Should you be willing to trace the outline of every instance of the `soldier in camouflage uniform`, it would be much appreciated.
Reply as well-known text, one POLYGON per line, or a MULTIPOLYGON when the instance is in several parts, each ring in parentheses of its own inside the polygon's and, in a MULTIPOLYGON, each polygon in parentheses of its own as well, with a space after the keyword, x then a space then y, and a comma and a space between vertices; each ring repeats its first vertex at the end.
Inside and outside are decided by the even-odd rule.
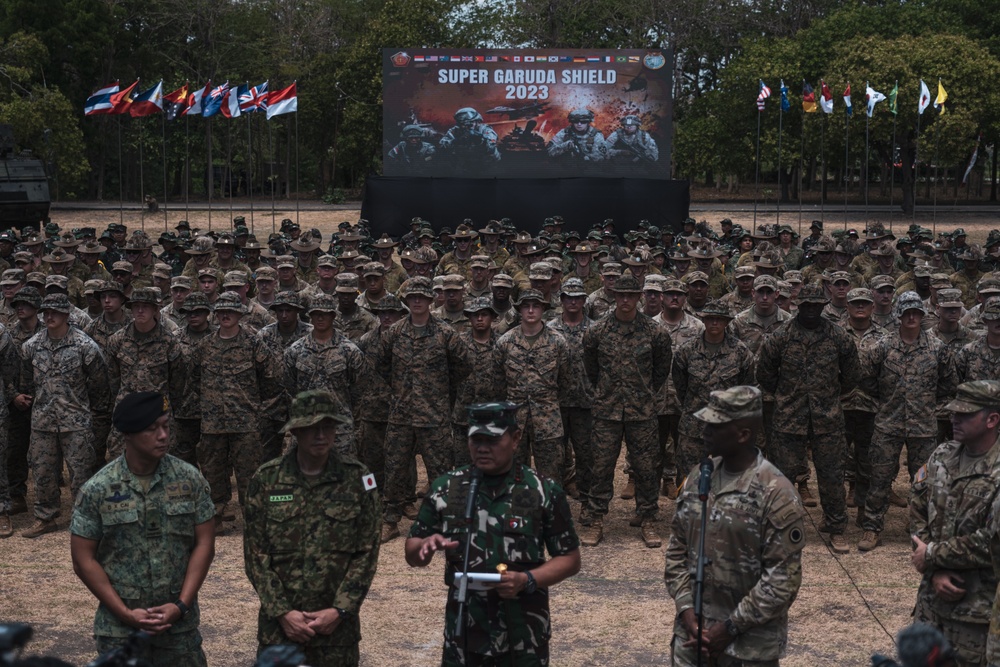
POLYGON ((359 279, 356 273, 341 273, 336 276, 336 300, 338 305, 335 315, 335 326, 347 336, 351 341, 356 343, 364 334, 378 327, 378 320, 371 312, 357 305, 357 299, 359 292, 359 279))
POLYGON ((401 265, 393 259, 394 250, 399 244, 393 240, 388 234, 383 234, 383 236, 372 244, 377 253, 377 261, 383 265, 385 269, 385 286, 387 291, 394 294, 402 283, 407 278, 407 274, 401 265))
POLYGON ((595 118, 594 113, 588 109, 575 109, 569 113, 568 118, 570 126, 561 130, 555 135, 546 148, 549 157, 584 164, 600 162, 608 159, 608 148, 605 138, 601 132, 592 126, 595 118))
POLYGON ((955 356, 956 369, 959 381, 966 382, 977 380, 1000 380, 1000 297, 990 297, 983 306, 981 318, 987 330, 983 337, 962 347, 955 356))
POLYGON ((13 307, 12 300, 21 288, 25 286, 26 273, 21 269, 6 269, 0 278, 0 289, 3 295, 2 305, 0 305, 0 323, 7 327, 11 327, 17 320, 16 314, 13 307))
POLYGON ((581 513, 581 541, 588 546, 597 546, 603 537, 603 523, 613 492, 614 471, 624 437, 636 487, 636 516, 632 523, 640 526, 643 540, 647 547, 656 548, 662 543, 653 526, 658 510, 661 464, 657 431, 657 399, 671 370, 671 352, 670 337, 664 329, 637 310, 641 289, 634 277, 622 276, 615 284, 615 310, 584 333, 583 346, 584 367, 595 392, 592 412, 594 423, 591 444, 594 455, 591 488, 584 491, 581 513))
POLYGON ((181 311, 186 298, 193 292, 193 283, 190 278, 183 276, 176 276, 171 279, 171 286, 169 290, 171 301, 160 310, 161 318, 171 319, 179 328, 183 328, 186 324, 186 317, 181 311))
POLYGON ((615 304, 614 295, 614 285, 622 274, 621 264, 616 262, 607 262, 601 267, 600 273, 603 283, 601 287, 588 295, 585 307, 586 316, 596 321, 601 319, 613 309, 615 304))
MULTIPOLYGON (((9 415, 10 422, 8 446, 8 478, 11 497, 11 516, 28 511, 26 501, 28 473, 28 453, 31 429, 31 413, 15 404, 9 415)), ((32 287, 25 287, 20 289, 12 299, 11 304, 18 317, 8 329, 14 343, 20 365, 20 355, 23 344, 44 327, 39 320, 38 313, 42 300, 38 290, 32 287)))
POLYGON ((11 505, 11 498, 8 474, 9 430, 11 426, 10 413, 10 402, 17 396, 18 375, 20 371, 20 356, 17 345, 4 326, 0 325, 0 384, 0 538, 10 537, 14 532, 10 521, 11 505))
POLYGON ((559 405, 572 376, 568 347, 564 338, 557 332, 545 326, 542 315, 548 303, 538 290, 524 289, 515 303, 521 319, 520 324, 499 338, 493 352, 494 374, 501 393, 507 400, 521 405, 517 420, 523 435, 518 461, 528 465, 534 457, 534 467, 540 473, 562 484, 563 448, 563 426, 559 405))
MULTIPOLYGON (((801 554, 804 543, 804 510, 790 481, 755 448, 762 417, 761 394, 755 387, 739 386, 712 392, 709 403, 695 415, 705 424, 704 438, 714 465, 706 508, 709 513, 705 537, 706 573, 703 600, 702 642, 711 660, 706 663, 720 667, 776 667, 787 646, 788 611, 797 594, 802 580, 801 554)), ((676 608, 672 645, 673 666, 688 667, 701 663, 698 657, 698 622, 694 610, 695 585, 702 504, 698 497, 699 473, 693 469, 679 495, 666 555, 665 582, 676 608)))
POLYGON ((860 373, 857 349, 851 338, 841 327, 826 320, 821 314, 828 301, 818 285, 807 285, 798 296, 798 314, 768 338, 759 352, 756 375, 762 390, 772 392, 775 398, 770 453, 778 468, 801 487, 806 484, 808 476, 807 442, 811 447, 824 519, 819 531, 829 533, 833 551, 846 554, 849 549, 843 534, 847 521, 843 466, 847 455, 841 399, 858 385, 860 373))
POLYGON ((31 411, 31 434, 29 448, 29 462, 35 487, 34 525, 21 535, 33 538, 58 529, 56 519, 60 513, 58 480, 61 475, 61 462, 65 461, 70 473, 70 487, 74 499, 94 470, 95 456, 93 444, 93 414, 109 411, 110 396, 107 365, 96 343, 68 322, 71 305, 66 295, 51 295, 42 300, 41 307, 46 328, 22 345, 18 393, 14 400, 15 408, 31 411))
POLYGON ((998 580, 990 556, 990 543, 997 541, 990 522, 1000 489, 1000 448, 997 444, 1000 422, 1000 382, 980 380, 959 385, 955 399, 948 404, 956 437, 939 445, 917 474, 910 500, 910 532, 915 549, 910 559, 917 571, 922 573, 914 617, 941 630, 958 655, 957 665, 996 665, 996 655, 987 662, 986 646, 998 580))
MULTIPOLYGON (((196 447, 201 437, 201 401, 196 387, 192 386, 191 373, 187 372, 185 390, 179 401, 173 403, 173 412, 176 447, 173 454, 191 465, 197 465, 196 447)), ((217 327, 211 323, 211 308, 203 293, 193 292, 185 301, 182 310, 186 320, 185 326, 177 332, 177 338, 181 347, 185 369, 190 371, 194 350, 198 342, 214 333, 217 327)))
POLYGON ((410 481, 409 470, 414 454, 420 451, 430 479, 435 479, 452 467, 454 448, 450 427, 451 399, 455 388, 471 371, 468 349, 449 325, 430 313, 430 305, 434 298, 430 279, 419 276, 405 282, 400 291, 410 314, 384 332, 373 351, 376 369, 390 388, 389 416, 385 442, 386 460, 386 505, 382 535, 383 542, 399 536, 398 523, 403 505, 412 489, 406 487, 410 481))
POLYGON ((456 229, 455 233, 448 237, 455 242, 455 249, 443 255, 436 267, 435 275, 461 274, 466 281, 471 280, 471 264, 473 252, 473 242, 479 234, 464 224, 460 224, 456 229))
POLYGON ((340 402, 328 392, 315 390, 297 394, 289 410, 290 418, 283 430, 293 434, 296 444, 285 454, 260 466, 250 483, 247 496, 244 550, 246 572, 259 597, 258 633, 259 651, 275 645, 295 644, 304 652, 306 664, 322 667, 353 667, 359 663, 360 610, 377 569, 379 550, 380 500, 373 475, 355 458, 341 454, 336 443, 340 427, 348 425, 351 418, 340 411, 340 402))
POLYGON ((241 321, 242 326, 254 333, 275 321, 273 315, 264 307, 248 298, 249 282, 246 273, 242 271, 230 271, 225 274, 222 284, 223 292, 232 292, 238 295, 245 310, 245 314, 241 321))
POLYGON ((465 307, 465 313, 470 322, 469 329, 460 333, 460 338, 467 347, 472 370, 468 376, 458 384, 452 415, 452 427, 454 442, 455 466, 470 465, 467 443, 468 417, 465 409, 466 405, 504 400, 506 392, 502 377, 505 372, 494 364, 494 349, 500 337, 492 327, 496 314, 491 297, 481 297, 470 300, 465 307))
POLYGON ((232 498, 231 475, 235 470, 240 506, 245 507, 247 486, 262 457, 259 425, 263 408, 282 392, 278 360, 265 344, 239 324, 244 311, 237 294, 227 293, 219 296, 212 309, 219 326, 218 331, 198 342, 194 349, 191 362, 191 387, 199 394, 201 406, 201 438, 197 447, 198 462, 211 486, 213 502, 216 508, 216 530, 222 532, 225 505, 232 498))
POLYGON ((466 279, 457 273, 436 277, 435 280, 441 280, 444 303, 432 311, 433 315, 448 323, 457 333, 462 333, 468 330, 470 323, 468 316, 464 311, 464 303, 466 291, 466 279))
POLYGON ((135 658, 154 667, 204 667, 207 663, 200 643, 198 593, 214 558, 213 509, 207 482, 194 467, 166 453, 169 440, 169 400, 153 391, 124 396, 114 414, 114 426, 125 435, 125 453, 96 474, 82 489, 75 506, 71 526, 71 551, 75 572, 100 601, 93 628, 99 655, 124 646, 137 628, 150 634, 148 648, 135 658))
POLYGON ((551 587, 580 571, 580 550, 565 492, 555 482, 514 461, 521 434, 516 418, 517 406, 509 403, 469 405, 468 445, 473 463, 435 479, 405 542, 406 563, 416 568, 429 565, 436 551, 446 552, 445 584, 450 587, 445 616, 442 666, 455 667, 462 665, 509 665, 544 667, 550 664, 549 643, 551 632, 548 601, 551 587), (488 586, 469 585, 466 619, 460 619, 456 573, 463 571, 464 541, 469 540, 468 572, 500 574, 500 583, 488 586), (472 502, 473 519, 464 519, 472 480, 479 490, 472 502), (456 637, 457 624, 462 622, 462 637, 456 637))
POLYGON ((103 314, 92 321, 85 329, 85 333, 97 343, 103 350, 106 346, 108 341, 113 334, 127 326, 131 320, 131 313, 123 307, 127 301, 124 290, 120 284, 113 282, 104 284, 96 293, 102 302, 103 314))

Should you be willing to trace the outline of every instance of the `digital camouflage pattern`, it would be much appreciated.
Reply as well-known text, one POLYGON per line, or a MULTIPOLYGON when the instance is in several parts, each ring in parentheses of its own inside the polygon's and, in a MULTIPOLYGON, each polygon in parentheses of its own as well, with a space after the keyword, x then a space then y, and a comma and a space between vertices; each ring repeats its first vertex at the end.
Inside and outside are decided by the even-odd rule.
POLYGON ((115 333, 127 326, 132 320, 131 315, 128 310, 123 308, 124 318, 119 322, 113 323, 108 321, 103 313, 98 317, 94 319, 83 329, 85 333, 99 345, 103 351, 104 350, 110 337, 115 333))
POLYGON ((294 448, 281 457, 263 464, 251 479, 245 511, 244 551, 246 572, 259 597, 258 638, 261 645, 290 644, 280 627, 279 617, 292 610, 311 611, 337 607, 349 613, 330 635, 315 635, 305 647, 340 647, 357 645, 361 638, 358 613, 367 594, 378 564, 381 511, 378 490, 366 487, 367 469, 355 459, 332 453, 322 474, 317 479, 307 479, 299 469, 294 448))
POLYGON ((546 326, 560 334, 566 340, 569 359, 570 377, 562 391, 560 403, 561 408, 591 408, 593 399, 593 390, 585 370, 583 360, 583 340, 585 332, 596 323, 590 318, 585 315, 583 319, 578 325, 569 325, 560 318, 547 321, 546 326))
POLYGON ((615 306, 615 301, 613 295, 608 292, 604 287, 601 287, 588 295, 585 305, 585 312, 586 316, 596 321, 599 320, 609 313, 615 306))
POLYGON ((356 343, 367 332, 378 328, 379 324, 378 318, 366 309, 358 307, 353 313, 347 315, 338 310, 334 322, 334 326, 341 330, 351 341, 356 343))
MULTIPOLYGON (((512 572, 529 570, 544 563, 546 551, 551 556, 567 555, 578 549, 579 545, 565 492, 552 480, 542 477, 526 466, 516 465, 497 484, 488 479, 481 485, 475 503, 474 531, 471 536, 469 572, 496 573, 498 564, 505 564, 512 572)), ((533 595, 521 594, 517 600, 504 601, 493 591, 469 591, 466 639, 469 652, 477 656, 538 655, 541 665, 547 664, 548 642, 551 632, 547 589, 539 588, 533 595)), ((445 583, 449 588, 444 627, 445 637, 444 660, 446 664, 467 664, 461 645, 453 639, 458 610, 454 580, 456 571, 461 571, 464 546, 470 528, 464 519, 472 468, 463 467, 435 479, 408 536, 423 538, 439 533, 460 543, 460 547, 446 551, 445 583)))
POLYGON ((985 336, 962 347, 954 356, 958 382, 966 382, 980 380, 1000 380, 1000 350, 995 350, 989 345, 985 336))
POLYGON ((154 391, 168 397, 172 405, 178 405, 183 401, 186 387, 187 365, 183 355, 183 345, 177 336, 170 333, 159 323, 149 333, 140 333, 132 323, 109 337, 104 353, 108 364, 108 372, 115 405, 128 394, 136 392, 154 391))
MULTIPOLYGON (((709 514, 705 539, 705 555, 711 560, 706 572, 703 607, 706 625, 731 619, 741 633, 725 650, 725 656, 748 661, 774 661, 783 656, 787 645, 788 610, 797 595, 802 579, 801 552, 805 542, 803 519, 806 513, 790 481, 758 452, 757 462, 734 479, 723 479, 721 458, 716 458, 708 504, 709 514)), ((680 622, 681 612, 694 607, 694 588, 700 527, 701 503, 698 498, 698 475, 696 470, 689 474, 677 500, 677 507, 666 552, 665 580, 668 593, 674 599, 677 615, 674 627, 674 663, 685 665, 696 663, 694 649, 681 649, 679 640, 688 636, 680 622)))
POLYGON ((518 421, 523 429, 532 431, 533 438, 542 439, 562 438, 563 434, 559 408, 562 395, 573 379, 568 346, 565 340, 558 332, 544 325, 541 330, 531 341, 518 326, 499 338, 493 351, 493 376, 497 379, 499 391, 507 400, 521 405, 518 421))
MULTIPOLYGON (((4 326, 0 324, 0 377, 2 381, 0 385, 0 419, 0 514, 9 514, 11 498, 8 473, 8 461, 9 445, 15 430, 11 420, 10 403, 17 394, 18 375, 20 371, 20 360, 17 345, 4 326)), ((16 469, 20 463, 15 463, 11 467, 16 469)), ((18 457, 22 449, 18 446, 18 457)))

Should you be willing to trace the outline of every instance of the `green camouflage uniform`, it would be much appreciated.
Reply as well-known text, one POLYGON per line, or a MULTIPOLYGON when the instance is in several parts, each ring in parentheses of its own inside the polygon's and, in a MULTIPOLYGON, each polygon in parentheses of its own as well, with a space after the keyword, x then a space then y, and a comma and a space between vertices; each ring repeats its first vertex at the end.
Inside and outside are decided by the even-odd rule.
MULTIPOLYGON (((146 608, 172 603, 179 598, 195 540, 195 527, 212 519, 214 513, 207 482, 195 468, 168 454, 160 462, 147 487, 131 473, 123 455, 112 461, 84 485, 75 505, 70 530, 73 535, 98 542, 96 557, 115 590, 129 609, 146 608)), ((203 667, 206 663, 201 645, 199 604, 195 598, 186 615, 163 633, 151 637, 149 655, 144 657, 155 667, 203 667)), ((118 620, 102 603, 95 614, 94 631, 100 653, 123 644, 134 629, 118 620)))
MULTIPOLYGON (((565 556, 578 549, 579 545, 565 493, 555 481, 540 476, 528 467, 515 464, 505 476, 484 477, 475 502, 475 527, 469 554, 469 572, 496 573, 496 565, 507 564, 509 571, 526 571, 543 564, 546 550, 550 556, 565 556)), ((533 594, 521 594, 517 600, 503 601, 495 591, 468 590, 468 621, 461 643, 453 639, 458 611, 454 581, 456 571, 461 571, 464 546, 446 551, 445 583, 449 588, 444 631, 445 639, 442 666, 487 664, 541 667, 549 664, 549 640, 551 633, 547 589, 540 588, 533 594)), ((425 538, 438 533, 464 544, 469 527, 464 520, 472 469, 464 466, 435 480, 409 533, 410 537, 425 538)))
MULTIPOLYGON (((787 648, 788 611, 798 592, 802 580, 801 553, 804 543, 804 510, 791 482, 758 452, 756 463, 733 479, 724 478, 720 458, 716 458, 708 504, 709 516, 705 538, 705 555, 711 560, 706 570, 703 604, 705 627, 731 619, 740 633, 726 648, 723 660, 711 664, 730 666, 747 665, 775 667, 787 648)), ((690 474, 677 500, 677 507, 666 552, 665 578, 667 590, 674 600, 677 613, 672 644, 673 664, 679 667, 692 667, 697 664, 696 650, 681 647, 689 636, 679 620, 683 612, 694 607, 694 581, 696 573, 702 502, 698 499, 698 475, 696 470, 690 474)))
POLYGON ((992 350, 985 336, 962 347, 955 355, 955 364, 959 382, 967 382, 979 380, 1000 380, 1000 351, 992 350))
POLYGON ((494 365, 494 349, 499 337, 496 333, 491 331, 490 341, 486 344, 477 343, 472 337, 472 331, 460 333, 459 338, 468 348, 471 371, 467 377, 458 384, 451 419, 455 451, 455 466, 467 465, 471 463, 468 445, 468 417, 465 406, 505 400, 505 389, 501 378, 503 374, 494 365))
POLYGON ((172 401, 172 412, 176 433, 176 448, 173 454, 191 465, 197 465, 196 448, 201 436, 201 405, 197 387, 192 386, 191 369, 193 351, 198 342, 214 333, 218 328, 210 324, 203 332, 193 332, 186 326, 176 334, 181 346, 184 365, 187 371, 184 393, 180 400, 172 401))
MULTIPOLYGON (((15 409, 9 411, 10 426, 8 437, 8 479, 11 497, 23 499, 27 495, 28 465, 28 452, 31 428, 31 412, 15 409)), ((22 326, 19 320, 15 320, 7 329, 14 342, 18 365, 18 371, 10 376, 19 378, 20 368, 20 356, 23 343, 44 329, 44 325, 36 321, 37 327, 31 331, 26 331, 22 326)))
POLYGON ((596 321, 602 318, 612 310, 615 306, 615 298, 602 287, 588 295, 585 305, 585 312, 586 316, 596 321))
POLYGON ((262 465, 249 484, 245 513, 244 552, 246 572, 259 597, 258 639, 261 650, 269 645, 292 644, 281 629, 279 618, 290 611, 316 611, 334 607, 348 612, 330 635, 316 635, 299 648, 304 651, 307 664, 319 667, 344 667, 358 664, 358 644, 361 639, 361 627, 358 615, 378 566, 380 514, 379 495, 366 468, 355 459, 331 452, 325 469, 318 478, 306 478, 299 468, 296 457, 297 450, 293 447, 289 452, 262 465))
MULTIPOLYGON (((369 375, 369 381, 361 389, 360 418, 357 429, 358 457, 374 476, 379 488, 384 488, 385 480, 385 435, 388 423, 389 403, 389 388, 382 376, 373 370, 369 375)), ((358 343, 359 348, 367 357, 372 366, 375 361, 373 351, 377 346, 381 333, 381 329, 375 329, 362 336, 358 343)), ((409 488, 416 487, 415 462, 412 483, 409 488)))
POLYGON ((8 431, 11 426, 11 413, 10 404, 17 392, 18 377, 20 370, 20 358, 17 345, 4 326, 0 325, 0 390, 0 515, 9 513, 11 496, 8 475, 8 456, 9 446, 8 431))
POLYGON ((517 420, 524 435, 514 461, 528 464, 534 456, 534 467, 540 473, 562 483, 563 449, 564 434, 560 406, 561 399, 573 377, 568 346, 561 334, 544 325, 539 333, 530 340, 518 326, 499 338, 493 350, 494 377, 505 400, 520 404, 517 420))
POLYGON ((546 325, 562 335, 567 343, 571 379, 567 381, 560 399, 560 410, 563 428, 563 461, 562 478, 565 486, 575 481, 579 489, 588 484, 592 475, 593 459, 591 439, 593 422, 592 415, 593 392, 583 364, 583 336, 595 321, 585 316, 580 324, 571 327, 560 318, 548 321, 546 325))
MULTIPOLYGON (((844 412, 845 434, 847 449, 845 468, 845 480, 855 485, 854 502, 857 507, 862 507, 869 488, 871 476, 870 448, 873 435, 876 410, 876 401, 862 390, 860 386, 856 386, 852 391, 844 395, 841 401, 841 405, 844 412)), ((862 332, 856 330, 848 323, 845 329, 855 343, 860 363, 888 332, 873 321, 870 326, 862 332)))
POLYGON ((756 375, 762 390, 773 393, 775 400, 771 441, 771 454, 776 466, 794 483, 804 483, 809 476, 807 445, 811 446, 826 527, 833 534, 843 533, 847 520, 844 484, 844 467, 846 444, 841 399, 858 385, 860 368, 856 346, 850 336, 841 326, 822 320, 816 329, 806 329, 794 318, 780 328, 765 341, 759 352, 756 375))
POLYGON ((448 324, 459 334, 466 332, 471 328, 471 321, 463 310, 452 312, 447 311, 444 305, 432 310, 432 314, 448 324))
POLYGON ((103 314, 90 322, 84 329, 85 333, 98 344, 102 351, 106 349, 108 341, 113 334, 123 329, 131 323, 132 319, 130 312, 123 308, 124 316, 123 320, 117 323, 108 322, 103 314))
POLYGON ((459 259, 453 251, 447 253, 442 257, 437 266, 434 273, 435 276, 442 276, 452 274, 459 274, 463 276, 467 282, 472 280, 471 271, 472 256, 476 254, 470 250, 470 256, 464 260, 459 259))
POLYGON ((961 300, 966 308, 972 308, 977 302, 977 294, 976 285, 985 275, 977 269, 972 276, 965 270, 952 273, 948 278, 952 285, 961 291, 961 300))
MULTIPOLYGON (((283 392, 264 406, 261 429, 261 440, 263 451, 262 461, 268 461, 282 455, 285 437, 281 430, 288 418, 289 395, 283 392)), ((284 377, 284 351, 291 345, 305 336, 309 335, 313 328, 311 324, 306 323, 299 319, 293 332, 286 336, 279 331, 277 323, 268 324, 257 332, 257 338, 265 344, 279 362, 281 377, 284 377)))
MULTIPOLYGON (((662 459, 662 480, 672 480, 678 483, 687 469, 679 469, 677 463, 679 437, 679 426, 681 411, 676 389, 671 372, 662 392, 658 412, 658 433, 662 459)), ((700 338, 704 331, 704 325, 700 319, 682 311, 684 315, 678 323, 672 324, 662 319, 662 312, 654 318, 670 335, 672 348, 675 352, 672 363, 676 363, 676 357, 680 347, 689 341, 700 338)))
POLYGON ((341 330, 351 341, 356 343, 367 332, 378 328, 379 324, 378 318, 369 311, 363 308, 357 307, 353 313, 349 315, 344 314, 338 310, 334 321, 334 326, 341 330))

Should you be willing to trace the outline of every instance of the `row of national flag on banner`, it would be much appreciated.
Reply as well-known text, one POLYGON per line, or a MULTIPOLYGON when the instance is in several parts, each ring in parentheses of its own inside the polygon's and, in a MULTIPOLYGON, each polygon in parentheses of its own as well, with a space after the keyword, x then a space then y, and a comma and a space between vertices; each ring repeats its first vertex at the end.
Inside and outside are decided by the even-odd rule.
POLYGON ((297 111, 297 93, 296 82, 281 90, 269 91, 268 81, 255 86, 247 84, 231 86, 228 82, 214 87, 210 81, 203 87, 192 89, 187 82, 180 88, 168 94, 163 94, 163 81, 141 92, 136 92, 139 80, 122 90, 117 82, 101 88, 87 99, 84 109, 85 116, 104 115, 129 115, 133 117, 142 117, 164 112, 167 121, 183 116, 198 116, 209 117, 219 114, 230 119, 249 113, 265 113, 268 118, 297 111))
MULTIPOLYGON (((813 113, 819 109, 828 114, 832 113, 834 108, 834 97, 827 83, 821 80, 821 88, 819 96, 809 82, 803 81, 802 106, 805 113, 813 113)), ((889 111, 894 115, 898 113, 897 99, 898 95, 898 82, 887 96, 873 89, 870 85, 866 84, 865 99, 867 117, 872 117, 876 104, 888 99, 889 111)), ((921 116, 931 104, 931 95, 927 84, 921 79, 918 112, 921 116)), ((765 101, 771 96, 771 89, 760 79, 759 90, 756 102, 758 111, 765 111, 765 101)), ((939 78, 937 95, 933 102, 934 109, 940 109, 941 114, 945 113, 945 106, 948 96, 939 78)), ((788 112, 791 107, 788 97, 788 89, 781 79, 780 92, 780 107, 782 112, 788 112)), ((853 115, 852 97, 850 83, 843 93, 846 116, 853 115)))

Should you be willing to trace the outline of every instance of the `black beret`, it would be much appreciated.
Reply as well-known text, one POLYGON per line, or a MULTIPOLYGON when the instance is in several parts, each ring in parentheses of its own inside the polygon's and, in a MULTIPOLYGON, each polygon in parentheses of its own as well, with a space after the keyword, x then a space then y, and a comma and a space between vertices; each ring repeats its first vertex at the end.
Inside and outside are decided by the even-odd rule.
POLYGON ((117 405, 113 414, 113 425, 121 432, 126 434, 141 432, 162 416, 170 411, 169 399, 157 392, 137 392, 126 395, 117 405))

